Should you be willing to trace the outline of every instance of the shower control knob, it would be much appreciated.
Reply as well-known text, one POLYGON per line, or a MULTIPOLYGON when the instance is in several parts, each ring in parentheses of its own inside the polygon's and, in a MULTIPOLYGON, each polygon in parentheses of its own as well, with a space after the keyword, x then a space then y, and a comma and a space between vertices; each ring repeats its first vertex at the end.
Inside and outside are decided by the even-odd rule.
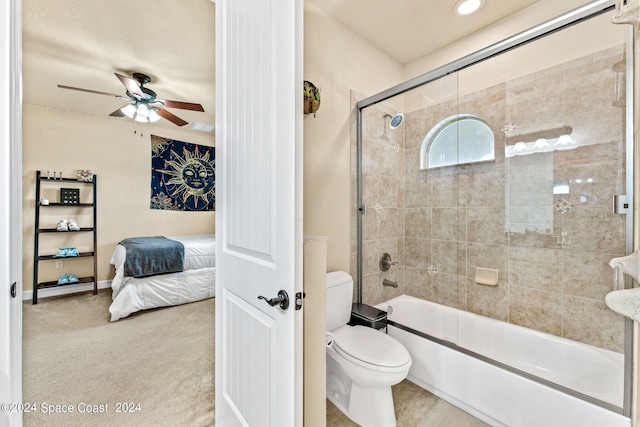
POLYGON ((398 261, 393 261, 391 260, 391 256, 387 253, 383 253, 383 254, 380 259, 379 263, 379 267, 381 271, 387 271, 389 270, 391 266, 398 264, 398 261))
POLYGON ((263 296, 259 296, 258 299, 263 299, 271 306, 279 305, 282 310, 286 310, 289 306, 289 299, 288 295, 285 290, 280 290, 277 296, 273 298, 269 299, 263 296))

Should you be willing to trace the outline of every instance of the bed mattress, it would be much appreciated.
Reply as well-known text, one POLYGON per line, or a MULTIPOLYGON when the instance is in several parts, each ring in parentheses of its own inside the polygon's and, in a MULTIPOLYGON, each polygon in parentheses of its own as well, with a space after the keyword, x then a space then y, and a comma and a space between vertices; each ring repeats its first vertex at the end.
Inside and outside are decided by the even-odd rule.
POLYGON ((111 285, 113 292, 112 297, 113 301, 110 307, 111 321, 115 321, 137 311, 153 308, 177 305, 213 297, 215 296, 215 235, 170 236, 165 237, 181 242, 185 248, 184 271, 141 278, 128 277, 124 275, 124 263, 126 256, 126 248, 119 244, 115 249, 110 262, 114 265, 116 272, 111 285))

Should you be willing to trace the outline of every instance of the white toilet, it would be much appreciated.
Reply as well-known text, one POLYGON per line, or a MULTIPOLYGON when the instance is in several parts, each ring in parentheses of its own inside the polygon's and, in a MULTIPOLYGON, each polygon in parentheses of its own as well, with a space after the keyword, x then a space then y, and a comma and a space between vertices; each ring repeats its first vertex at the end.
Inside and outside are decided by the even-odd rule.
POLYGON ((330 343, 327 348, 327 398, 353 421, 364 427, 395 427, 396 423, 391 386, 397 384, 405 378, 412 363, 411 357, 405 347, 389 335, 375 329, 363 326, 350 326, 346 323, 350 320, 353 292, 353 280, 348 273, 340 271, 327 273, 327 336, 330 343))

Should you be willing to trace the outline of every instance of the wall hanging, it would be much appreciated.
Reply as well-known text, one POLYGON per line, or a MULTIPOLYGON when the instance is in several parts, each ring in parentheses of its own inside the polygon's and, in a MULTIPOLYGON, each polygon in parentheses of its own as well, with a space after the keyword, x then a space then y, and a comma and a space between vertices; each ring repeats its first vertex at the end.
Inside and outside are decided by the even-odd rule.
POLYGON ((215 211, 215 147, 189 143, 151 135, 152 156, 151 161, 151 193, 150 208, 162 210, 195 211, 215 211))

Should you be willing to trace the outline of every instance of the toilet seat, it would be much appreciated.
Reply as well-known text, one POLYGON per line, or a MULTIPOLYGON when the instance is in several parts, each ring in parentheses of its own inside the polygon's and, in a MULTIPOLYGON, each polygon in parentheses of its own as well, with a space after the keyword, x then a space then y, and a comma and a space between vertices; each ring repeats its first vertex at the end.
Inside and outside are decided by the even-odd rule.
POLYGON ((407 365, 411 363, 411 358, 406 348, 393 338, 382 332, 369 327, 344 325, 332 332, 334 337, 333 347, 339 355, 356 364, 369 369, 384 371, 389 372, 406 369, 407 365))

